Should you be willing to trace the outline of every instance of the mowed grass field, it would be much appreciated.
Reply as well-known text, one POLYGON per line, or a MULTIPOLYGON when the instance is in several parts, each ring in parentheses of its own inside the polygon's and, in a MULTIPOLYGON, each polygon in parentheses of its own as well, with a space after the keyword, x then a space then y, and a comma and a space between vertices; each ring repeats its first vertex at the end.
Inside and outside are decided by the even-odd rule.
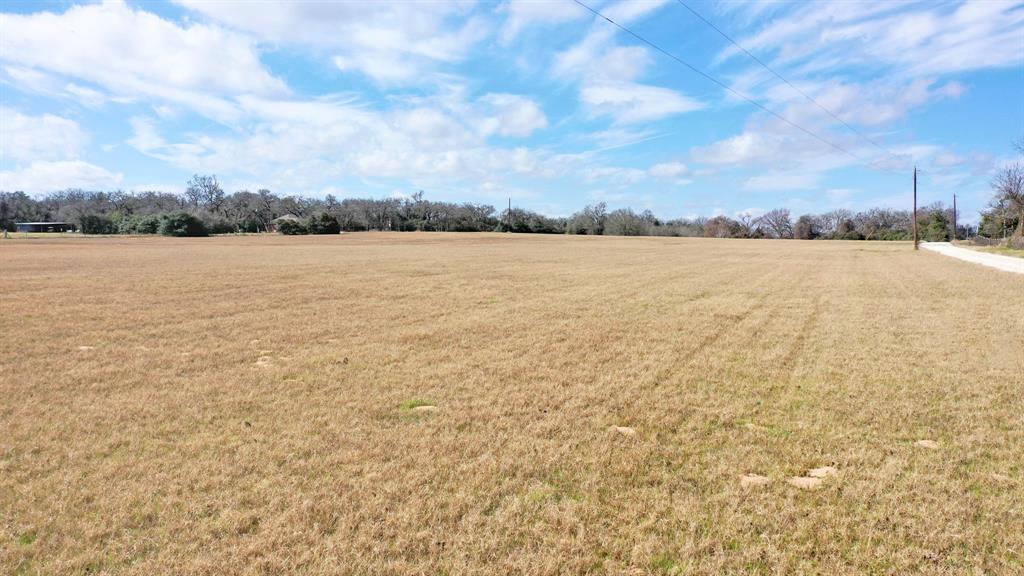
POLYGON ((0 242, 0 571, 7 574, 888 574, 1020 574, 1024 569, 1024 278, 892 243, 368 233, 323 237, 29 239, 0 242), (795 487, 788 480, 830 465, 814 489, 795 487), (745 473, 767 477, 767 484, 742 485, 745 473))

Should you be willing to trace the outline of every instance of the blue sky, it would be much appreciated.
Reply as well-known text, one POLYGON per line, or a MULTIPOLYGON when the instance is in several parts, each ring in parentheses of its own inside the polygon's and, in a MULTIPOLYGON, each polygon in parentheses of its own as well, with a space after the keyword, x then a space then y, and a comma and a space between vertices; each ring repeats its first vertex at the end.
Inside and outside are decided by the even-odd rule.
POLYGON ((992 171, 1014 160, 1011 143, 1024 136, 1024 2, 685 2, 858 132, 848 129, 736 48, 677 1, 585 1, 588 5, 780 115, 850 152, 845 154, 774 118, 583 9, 570 0, 482 2, 268 2, 181 0, 174 2, 5 2, 0 20, 0 189, 38 193, 64 188, 180 191, 192 173, 216 174, 227 190, 267 188, 282 194, 385 197, 425 191, 428 198, 515 205, 561 216, 593 202, 651 210, 662 216, 733 215, 785 206, 797 213, 877 206, 908 207, 912 164, 921 166, 920 201, 949 201, 955 192, 969 220, 987 202, 992 171))

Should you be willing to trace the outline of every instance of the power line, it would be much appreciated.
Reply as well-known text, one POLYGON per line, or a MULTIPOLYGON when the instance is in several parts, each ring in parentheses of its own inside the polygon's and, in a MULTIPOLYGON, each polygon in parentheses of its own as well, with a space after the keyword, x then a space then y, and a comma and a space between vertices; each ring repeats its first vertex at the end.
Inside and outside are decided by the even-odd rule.
POLYGON ((677 2, 692 13, 698 18, 739 49, 761 66, 802 96, 811 102, 834 119, 856 134, 888 155, 896 157, 893 153, 845 121, 805 92, 792 83, 763 61, 744 47, 682 0, 677 0, 677 2))
POLYGON ((790 120, 732 88, 723 82, 666 50, 623 25, 620 24, 579 0, 572 0, 593 14, 605 20, 628 34, 688 68, 708 80, 758 108, 825 144, 862 162, 861 158, 855 154, 808 129, 790 120))

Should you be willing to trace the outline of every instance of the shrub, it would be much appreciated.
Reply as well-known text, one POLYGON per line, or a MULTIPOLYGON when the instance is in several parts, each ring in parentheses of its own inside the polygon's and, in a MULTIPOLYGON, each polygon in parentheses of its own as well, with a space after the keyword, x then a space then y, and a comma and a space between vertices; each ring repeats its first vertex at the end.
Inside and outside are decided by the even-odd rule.
POLYGON ((120 221, 119 229, 119 233, 124 234, 154 234, 158 233, 161 220, 159 216, 155 215, 147 215, 143 216, 132 216, 124 218, 120 221))
POLYGON ((202 220, 209 234, 230 234, 238 231, 238 227, 230 221, 212 216, 210 216, 202 220))
POLYGON ((182 211, 165 215, 160 222, 159 233, 166 236, 185 237, 199 237, 208 236, 208 231, 204 223, 198 218, 191 214, 182 211))
POLYGON ((148 215, 137 218, 135 225, 135 232, 139 234, 155 234, 159 233, 161 218, 157 215, 148 215))
POLYGON ((333 216, 327 213, 321 213, 310 218, 307 225, 309 234, 338 234, 341 230, 338 220, 333 216))
POLYGON ((279 219, 275 224, 278 232, 285 235, 301 235, 310 233, 308 228, 301 220, 287 219, 279 219))
POLYGON ((1007 245, 1011 248, 1024 250, 1024 234, 1018 233, 1008 239, 1007 245))
POLYGON ((106 216, 100 215, 91 214, 80 217, 80 228, 83 234, 112 234, 117 232, 117 228, 112 220, 106 216))

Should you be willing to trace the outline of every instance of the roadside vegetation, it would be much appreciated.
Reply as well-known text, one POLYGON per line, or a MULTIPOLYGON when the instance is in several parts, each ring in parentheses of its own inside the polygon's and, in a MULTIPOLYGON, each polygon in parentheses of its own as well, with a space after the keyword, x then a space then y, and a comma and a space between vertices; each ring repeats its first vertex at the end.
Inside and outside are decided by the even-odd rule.
POLYGON ((998 244, 987 246, 972 244, 967 244, 966 247, 979 251, 991 253, 1000 255, 1024 258, 1024 248, 1014 248, 1006 245, 998 244))
MULTIPOLYGON (((0 226, 12 231, 16 221, 55 220, 72 222, 84 234, 139 234, 198 235, 236 233, 277 232, 288 235, 335 234, 341 231, 381 231, 502 232, 623 236, 646 236, 871 240, 905 240, 913 237, 910 211, 875 209, 858 212, 840 209, 817 215, 802 215, 794 219, 789 209, 775 209, 762 214, 743 214, 735 217, 661 219, 649 211, 637 212, 627 208, 609 211, 604 203, 590 205, 567 218, 553 218, 520 208, 497 212, 493 206, 468 203, 458 204, 426 200, 422 192, 405 199, 354 199, 279 197, 266 190, 225 195, 214 177, 196 176, 184 196, 157 192, 135 193, 68 190, 34 199, 22 193, 0 193, 0 226), (188 226, 162 224, 170 220, 180 223, 185 214, 191 218, 188 226)), ((939 203, 919 209, 918 222, 921 239, 933 241, 950 239, 952 214, 949 208, 939 203)), ((1005 218, 985 224, 985 231, 997 232, 1015 220, 1005 218)), ((962 238, 980 232, 961 225, 957 236, 962 238)))

